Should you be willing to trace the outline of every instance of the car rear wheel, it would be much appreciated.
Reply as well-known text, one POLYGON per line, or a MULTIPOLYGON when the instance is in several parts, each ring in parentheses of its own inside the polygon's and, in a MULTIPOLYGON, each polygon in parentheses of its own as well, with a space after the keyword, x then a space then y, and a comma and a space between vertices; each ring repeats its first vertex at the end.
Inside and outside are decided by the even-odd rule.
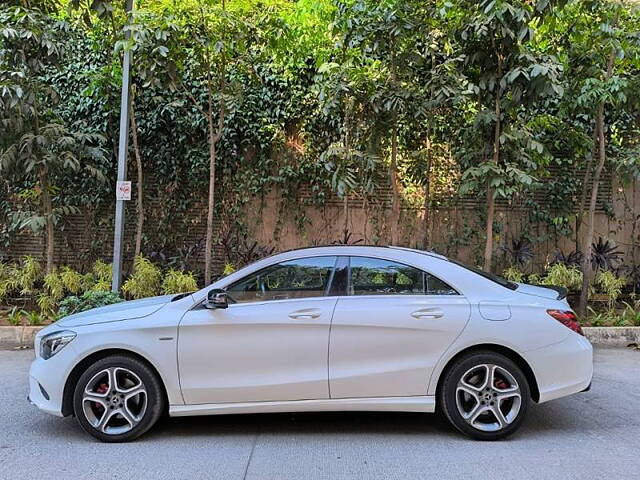
POLYGON ((123 442, 135 439, 152 427, 160 417, 164 407, 164 396, 160 381, 154 371, 144 362, 134 357, 125 355, 113 355, 100 360, 93 364, 80 376, 74 391, 74 414, 84 430, 99 440, 106 442, 123 442))
POLYGON ((471 353, 456 360, 447 371, 440 390, 439 400, 442 411, 453 426, 470 437, 482 440, 495 440, 503 438, 515 432, 523 422, 530 404, 530 389, 525 376, 519 367, 508 357, 489 351, 471 353))

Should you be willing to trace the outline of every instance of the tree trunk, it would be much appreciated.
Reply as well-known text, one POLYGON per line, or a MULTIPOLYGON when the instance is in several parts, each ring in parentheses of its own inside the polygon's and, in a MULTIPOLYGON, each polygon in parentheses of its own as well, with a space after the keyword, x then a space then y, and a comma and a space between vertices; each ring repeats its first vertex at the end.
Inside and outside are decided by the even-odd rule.
POLYGON ((489 272, 491 271, 493 244, 493 226, 495 211, 495 201, 493 189, 488 184, 487 189, 487 207, 486 230, 486 238, 484 256, 484 263, 483 267, 484 271, 489 272))
POLYGON ((211 110, 209 110, 208 121, 209 155, 209 168, 210 172, 209 179, 208 209, 207 222, 207 228, 205 248, 205 286, 211 284, 212 270, 213 229, 214 216, 215 178, 216 156, 216 145, 213 127, 213 118, 211 110))
MULTIPOLYGON (((588 219, 587 232, 583 240, 583 257, 581 263, 581 268, 583 275, 583 279, 579 299, 578 312, 583 318, 587 311, 588 291, 592 280, 593 274, 591 263, 592 244, 593 240, 595 225, 595 212, 600 179, 603 168, 606 161, 605 123, 604 114, 604 102, 599 104, 596 113, 596 128, 598 140, 598 162, 594 173, 591 194, 588 213, 588 219)), ((607 68, 605 75, 605 80, 610 79, 613 73, 613 69, 615 60, 615 50, 612 50, 609 57, 607 68)))
POLYGON ((143 166, 139 147, 137 131, 137 124, 135 116, 135 94, 131 95, 130 109, 131 131, 134 153, 136 161, 137 177, 137 196, 136 201, 137 219, 134 256, 135 257, 139 256, 141 252, 141 247, 143 227, 145 216, 144 217, 143 194, 143 166))
POLYGON ((427 154, 427 163, 425 176, 424 195, 424 227, 425 231, 424 236, 424 249, 427 250, 430 246, 430 175, 432 160, 430 130, 428 127, 427 132, 426 146, 427 154))
POLYGON ((599 187, 599 182, 606 158, 604 128, 604 106, 602 103, 598 108, 596 116, 598 139, 598 162, 594 174, 588 213, 587 232, 583 239, 583 257, 581 263, 581 269, 583 274, 583 278, 579 300, 578 311, 581 316, 585 315, 587 310, 588 292, 592 279, 593 273, 591 263, 592 244, 594 234, 595 212, 599 187))
POLYGON ((48 173, 46 166, 44 166, 39 169, 39 181, 41 192, 42 211, 45 218, 46 242, 46 273, 48 274, 52 272, 54 268, 54 231, 53 212, 48 173))
POLYGON ((594 124, 594 128, 592 138, 593 145, 592 150, 587 162, 586 168, 584 173, 579 206, 578 207, 578 212, 576 218, 576 228, 575 233, 576 247, 576 251, 580 251, 579 238, 579 233, 582 225, 586 200, 589 185, 589 180, 592 169, 592 164, 598 150, 598 131, 597 124, 594 124))
POLYGON ((391 231, 391 245, 399 245, 399 228, 401 207, 400 202, 400 189, 397 171, 397 122, 394 115, 394 121, 392 129, 391 148, 390 178, 392 189, 392 208, 391 231))
MULTIPOLYGON (((487 187, 487 207, 486 230, 486 239, 484 255, 484 264, 483 268, 486 272, 490 272, 492 265, 493 243, 493 225, 495 214, 495 200, 494 189, 492 188, 489 180, 487 187)), ((499 165, 500 155, 501 116, 501 106, 500 104, 502 92, 502 88, 499 86, 496 92, 495 105, 495 113, 496 121, 494 129, 493 150, 493 154, 492 161, 495 165, 499 165)), ((499 85, 502 77, 502 58, 498 53, 498 64, 497 73, 499 85)))

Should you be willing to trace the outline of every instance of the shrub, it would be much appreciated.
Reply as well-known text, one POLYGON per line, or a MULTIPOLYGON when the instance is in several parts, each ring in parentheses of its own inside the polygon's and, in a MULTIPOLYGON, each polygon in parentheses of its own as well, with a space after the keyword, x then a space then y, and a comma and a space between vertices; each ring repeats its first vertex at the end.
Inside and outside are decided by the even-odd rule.
POLYGON ((60 277, 63 284, 65 290, 73 294, 77 294, 82 290, 83 282, 83 275, 69 267, 65 266, 61 268, 60 277))
POLYGON ((503 277, 508 280, 513 282, 522 283, 524 279, 524 274, 515 266, 511 266, 503 271, 503 277))
POLYGON ((23 318, 23 311, 19 311, 17 307, 13 307, 9 313, 7 317, 7 320, 10 325, 14 326, 18 326, 22 324, 23 318))
POLYGON ((196 291, 198 288, 196 279, 192 272, 182 272, 171 268, 165 275, 162 285, 162 291, 166 294, 183 293, 196 291))
POLYGON ((622 288, 626 285, 627 281, 626 277, 618 277, 610 271, 599 271, 594 282, 601 292, 605 294, 609 297, 609 303, 611 307, 615 303, 622 292, 622 288))
POLYGON ((54 301, 56 301, 62 298, 64 294, 64 284, 60 276, 56 270, 44 276, 44 286, 47 293, 40 296, 47 295, 54 301))
POLYGON ((42 316, 39 312, 35 311, 32 311, 28 312, 23 310, 22 312, 24 315, 29 326, 38 326, 43 324, 46 319, 46 318, 42 316))
POLYGON ((30 256, 24 256, 21 265, 16 270, 15 274, 18 288, 20 288, 20 293, 26 295, 33 293, 36 283, 41 277, 41 267, 39 262, 30 256))
POLYGON ((134 263, 134 272, 124 284, 122 288, 123 292, 132 298, 137 299, 154 296, 160 292, 162 277, 161 270, 149 260, 141 255, 135 258, 134 263))
POLYGON ((121 302, 122 298, 117 293, 111 292, 89 291, 79 296, 70 296, 61 301, 58 310, 58 317, 62 317, 99 307, 121 302))
POLYGON ((640 326, 640 309, 637 301, 633 306, 627 302, 623 302, 625 306, 622 315, 624 319, 626 324, 633 326, 640 326))
POLYGON ((2 302, 7 295, 18 288, 18 283, 17 268, 15 265, 11 265, 3 263, 0 263, 0 302, 2 302))
POLYGON ((542 285, 555 286, 560 286, 565 288, 570 291, 577 291, 581 289, 583 274, 576 266, 569 266, 559 263, 558 263, 551 266, 547 271, 545 276, 541 279, 540 284, 542 285))

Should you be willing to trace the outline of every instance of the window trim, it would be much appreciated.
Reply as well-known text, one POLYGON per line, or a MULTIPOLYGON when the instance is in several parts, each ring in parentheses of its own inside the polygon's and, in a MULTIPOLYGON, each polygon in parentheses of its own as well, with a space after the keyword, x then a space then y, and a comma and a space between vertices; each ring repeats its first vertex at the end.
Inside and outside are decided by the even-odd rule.
POLYGON ((459 290, 451 285, 450 283, 443 280, 439 277, 421 268, 393 259, 395 260, 379 257, 375 257, 363 255, 349 255, 348 268, 348 275, 347 292, 346 296, 353 297, 375 297, 396 296, 407 297, 411 296, 440 297, 463 297, 459 290), (405 266, 422 272, 423 276, 423 286, 424 292, 417 294, 377 294, 357 295, 351 294, 352 286, 351 259, 354 257, 368 259, 381 260, 405 266), (447 285, 457 293, 449 295, 435 295, 426 293, 426 286, 424 276, 424 274, 430 275, 447 285))

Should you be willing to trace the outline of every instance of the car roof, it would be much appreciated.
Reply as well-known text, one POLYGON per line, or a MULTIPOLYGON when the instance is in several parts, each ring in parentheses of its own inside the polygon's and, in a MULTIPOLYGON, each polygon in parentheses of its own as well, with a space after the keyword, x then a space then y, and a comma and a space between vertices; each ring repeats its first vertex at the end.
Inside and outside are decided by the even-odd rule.
POLYGON ((387 245, 359 245, 335 244, 333 245, 319 245, 292 249, 276 253, 273 256, 294 253, 304 253, 308 251, 310 252, 317 253, 326 251, 327 254, 336 254, 336 249, 343 250, 342 254, 373 254, 377 251, 388 249, 406 251, 425 255, 442 260, 450 261, 447 257, 431 251, 416 249, 407 247, 387 245))

